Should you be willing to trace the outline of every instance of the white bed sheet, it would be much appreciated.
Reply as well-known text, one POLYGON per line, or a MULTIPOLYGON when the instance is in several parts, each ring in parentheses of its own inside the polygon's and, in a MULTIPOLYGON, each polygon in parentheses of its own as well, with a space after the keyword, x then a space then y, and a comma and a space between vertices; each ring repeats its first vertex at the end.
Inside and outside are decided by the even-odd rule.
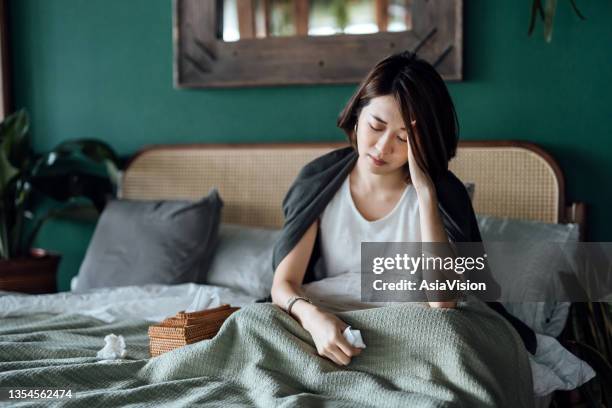
POLYGON ((254 302, 256 298, 231 289, 214 286, 190 283, 177 285, 155 285, 133 286, 97 289, 82 293, 63 292, 55 294, 39 295, 27 295, 8 292, 0 292, 0 317, 27 315, 38 313, 76 313, 93 317, 108 322, 129 318, 139 318, 154 322, 158 322, 183 310, 188 310, 195 298, 202 304, 228 303, 234 306, 242 306, 254 302))

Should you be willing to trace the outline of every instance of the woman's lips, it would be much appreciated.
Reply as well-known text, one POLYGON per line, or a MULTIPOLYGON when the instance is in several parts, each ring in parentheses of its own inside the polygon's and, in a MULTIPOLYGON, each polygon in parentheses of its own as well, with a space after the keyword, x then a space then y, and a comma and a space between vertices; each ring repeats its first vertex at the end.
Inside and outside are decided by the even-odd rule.
POLYGON ((375 157, 369 154, 368 155, 372 161, 376 166, 382 166, 386 164, 386 162, 385 161, 376 159, 375 157))

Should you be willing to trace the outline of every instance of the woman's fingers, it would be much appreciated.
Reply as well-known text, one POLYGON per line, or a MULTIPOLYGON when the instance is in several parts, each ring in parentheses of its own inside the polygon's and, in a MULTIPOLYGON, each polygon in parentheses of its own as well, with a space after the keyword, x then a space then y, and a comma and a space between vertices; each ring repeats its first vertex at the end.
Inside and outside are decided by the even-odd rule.
POLYGON ((330 352, 325 352, 321 355, 324 357, 330 360, 337 365, 343 365, 340 360, 338 360, 334 354, 330 352))
POLYGON ((336 364, 341 365, 345 365, 345 366, 349 364, 351 360, 337 345, 331 344, 327 347, 326 351, 329 356, 331 356, 332 361, 336 362, 336 364))
POLYGON ((318 354, 322 357, 326 358, 338 365, 342 365, 341 361, 331 352, 331 348, 327 347, 324 348, 318 349, 317 350, 318 354))
POLYGON ((339 337, 337 340, 337 345, 343 353, 349 357, 353 357, 358 355, 361 353, 361 349, 358 348, 351 345, 350 344, 342 334, 341 333, 339 337))
MULTIPOLYGON (((411 181, 417 190, 417 193, 424 188, 428 188, 432 187, 432 183, 431 179, 424 169, 420 167, 417 161, 409 138, 407 142, 408 146, 408 164, 410 175, 411 181)), ((424 163, 425 167, 428 163, 424 163)))
POLYGON ((350 362, 352 357, 359 354, 362 350, 352 347, 344 337, 342 333, 348 325, 336 316, 329 313, 320 313, 314 313, 308 329, 315 343, 319 355, 327 358, 337 364, 347 366, 350 362))
POLYGON ((322 355, 328 358, 334 362, 339 365, 347 365, 351 363, 351 358, 360 354, 361 350, 350 345, 342 335, 338 338, 334 339, 334 342, 329 343, 328 345, 324 347, 322 355))

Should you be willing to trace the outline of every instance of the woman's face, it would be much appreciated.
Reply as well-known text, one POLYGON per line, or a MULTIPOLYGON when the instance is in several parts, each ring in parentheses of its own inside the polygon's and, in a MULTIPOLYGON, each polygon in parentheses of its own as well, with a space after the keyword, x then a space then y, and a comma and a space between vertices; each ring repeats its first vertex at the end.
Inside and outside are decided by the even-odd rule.
POLYGON ((367 167, 372 173, 381 175, 394 173, 400 171, 407 162, 407 143, 408 135, 405 124, 396 101, 392 96, 386 95, 371 99, 370 103, 362 109, 358 119, 356 135, 358 151, 360 160, 365 160, 367 167))

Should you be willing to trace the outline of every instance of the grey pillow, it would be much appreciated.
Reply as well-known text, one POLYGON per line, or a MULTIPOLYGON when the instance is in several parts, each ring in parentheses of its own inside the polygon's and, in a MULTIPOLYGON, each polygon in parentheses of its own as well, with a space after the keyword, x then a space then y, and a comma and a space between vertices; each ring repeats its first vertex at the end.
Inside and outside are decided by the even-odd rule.
POLYGON ((118 200, 112 201, 107 205, 100 218, 80 269, 75 291, 79 292, 94 288, 149 284, 172 284, 201 281, 206 274, 216 243, 223 203, 217 191, 213 188, 206 197, 197 202, 185 201, 156 201, 118 200))
MULTIPOLYGON (((478 224, 484 242, 509 242, 521 243, 525 246, 520 259, 509 259, 501 254, 496 254, 491 252, 504 250, 501 246, 488 246, 487 251, 491 257, 510 261, 499 266, 503 274, 511 277, 516 280, 515 276, 522 273, 532 276, 540 276, 544 278, 553 275, 561 260, 553 258, 547 254, 542 252, 542 247, 533 244, 540 242, 556 242, 566 244, 565 248, 572 248, 571 244, 576 244, 579 240, 579 224, 555 224, 482 215, 477 215, 478 224)), ((569 309, 569 302, 501 302, 508 312, 519 318, 537 333, 558 336, 565 325, 569 309)), ((545 284, 539 285, 531 285, 524 290, 532 296, 537 297, 539 291, 545 292, 550 285, 547 279, 544 279, 545 284)), ((566 256, 573 257, 571 251, 566 256)))
POLYGON ((273 278, 272 261, 272 252, 274 244, 280 235, 280 230, 268 229, 229 224, 221 224, 219 235, 219 242, 206 278, 206 283, 213 285, 227 287, 238 290, 258 298, 269 296, 273 278))

